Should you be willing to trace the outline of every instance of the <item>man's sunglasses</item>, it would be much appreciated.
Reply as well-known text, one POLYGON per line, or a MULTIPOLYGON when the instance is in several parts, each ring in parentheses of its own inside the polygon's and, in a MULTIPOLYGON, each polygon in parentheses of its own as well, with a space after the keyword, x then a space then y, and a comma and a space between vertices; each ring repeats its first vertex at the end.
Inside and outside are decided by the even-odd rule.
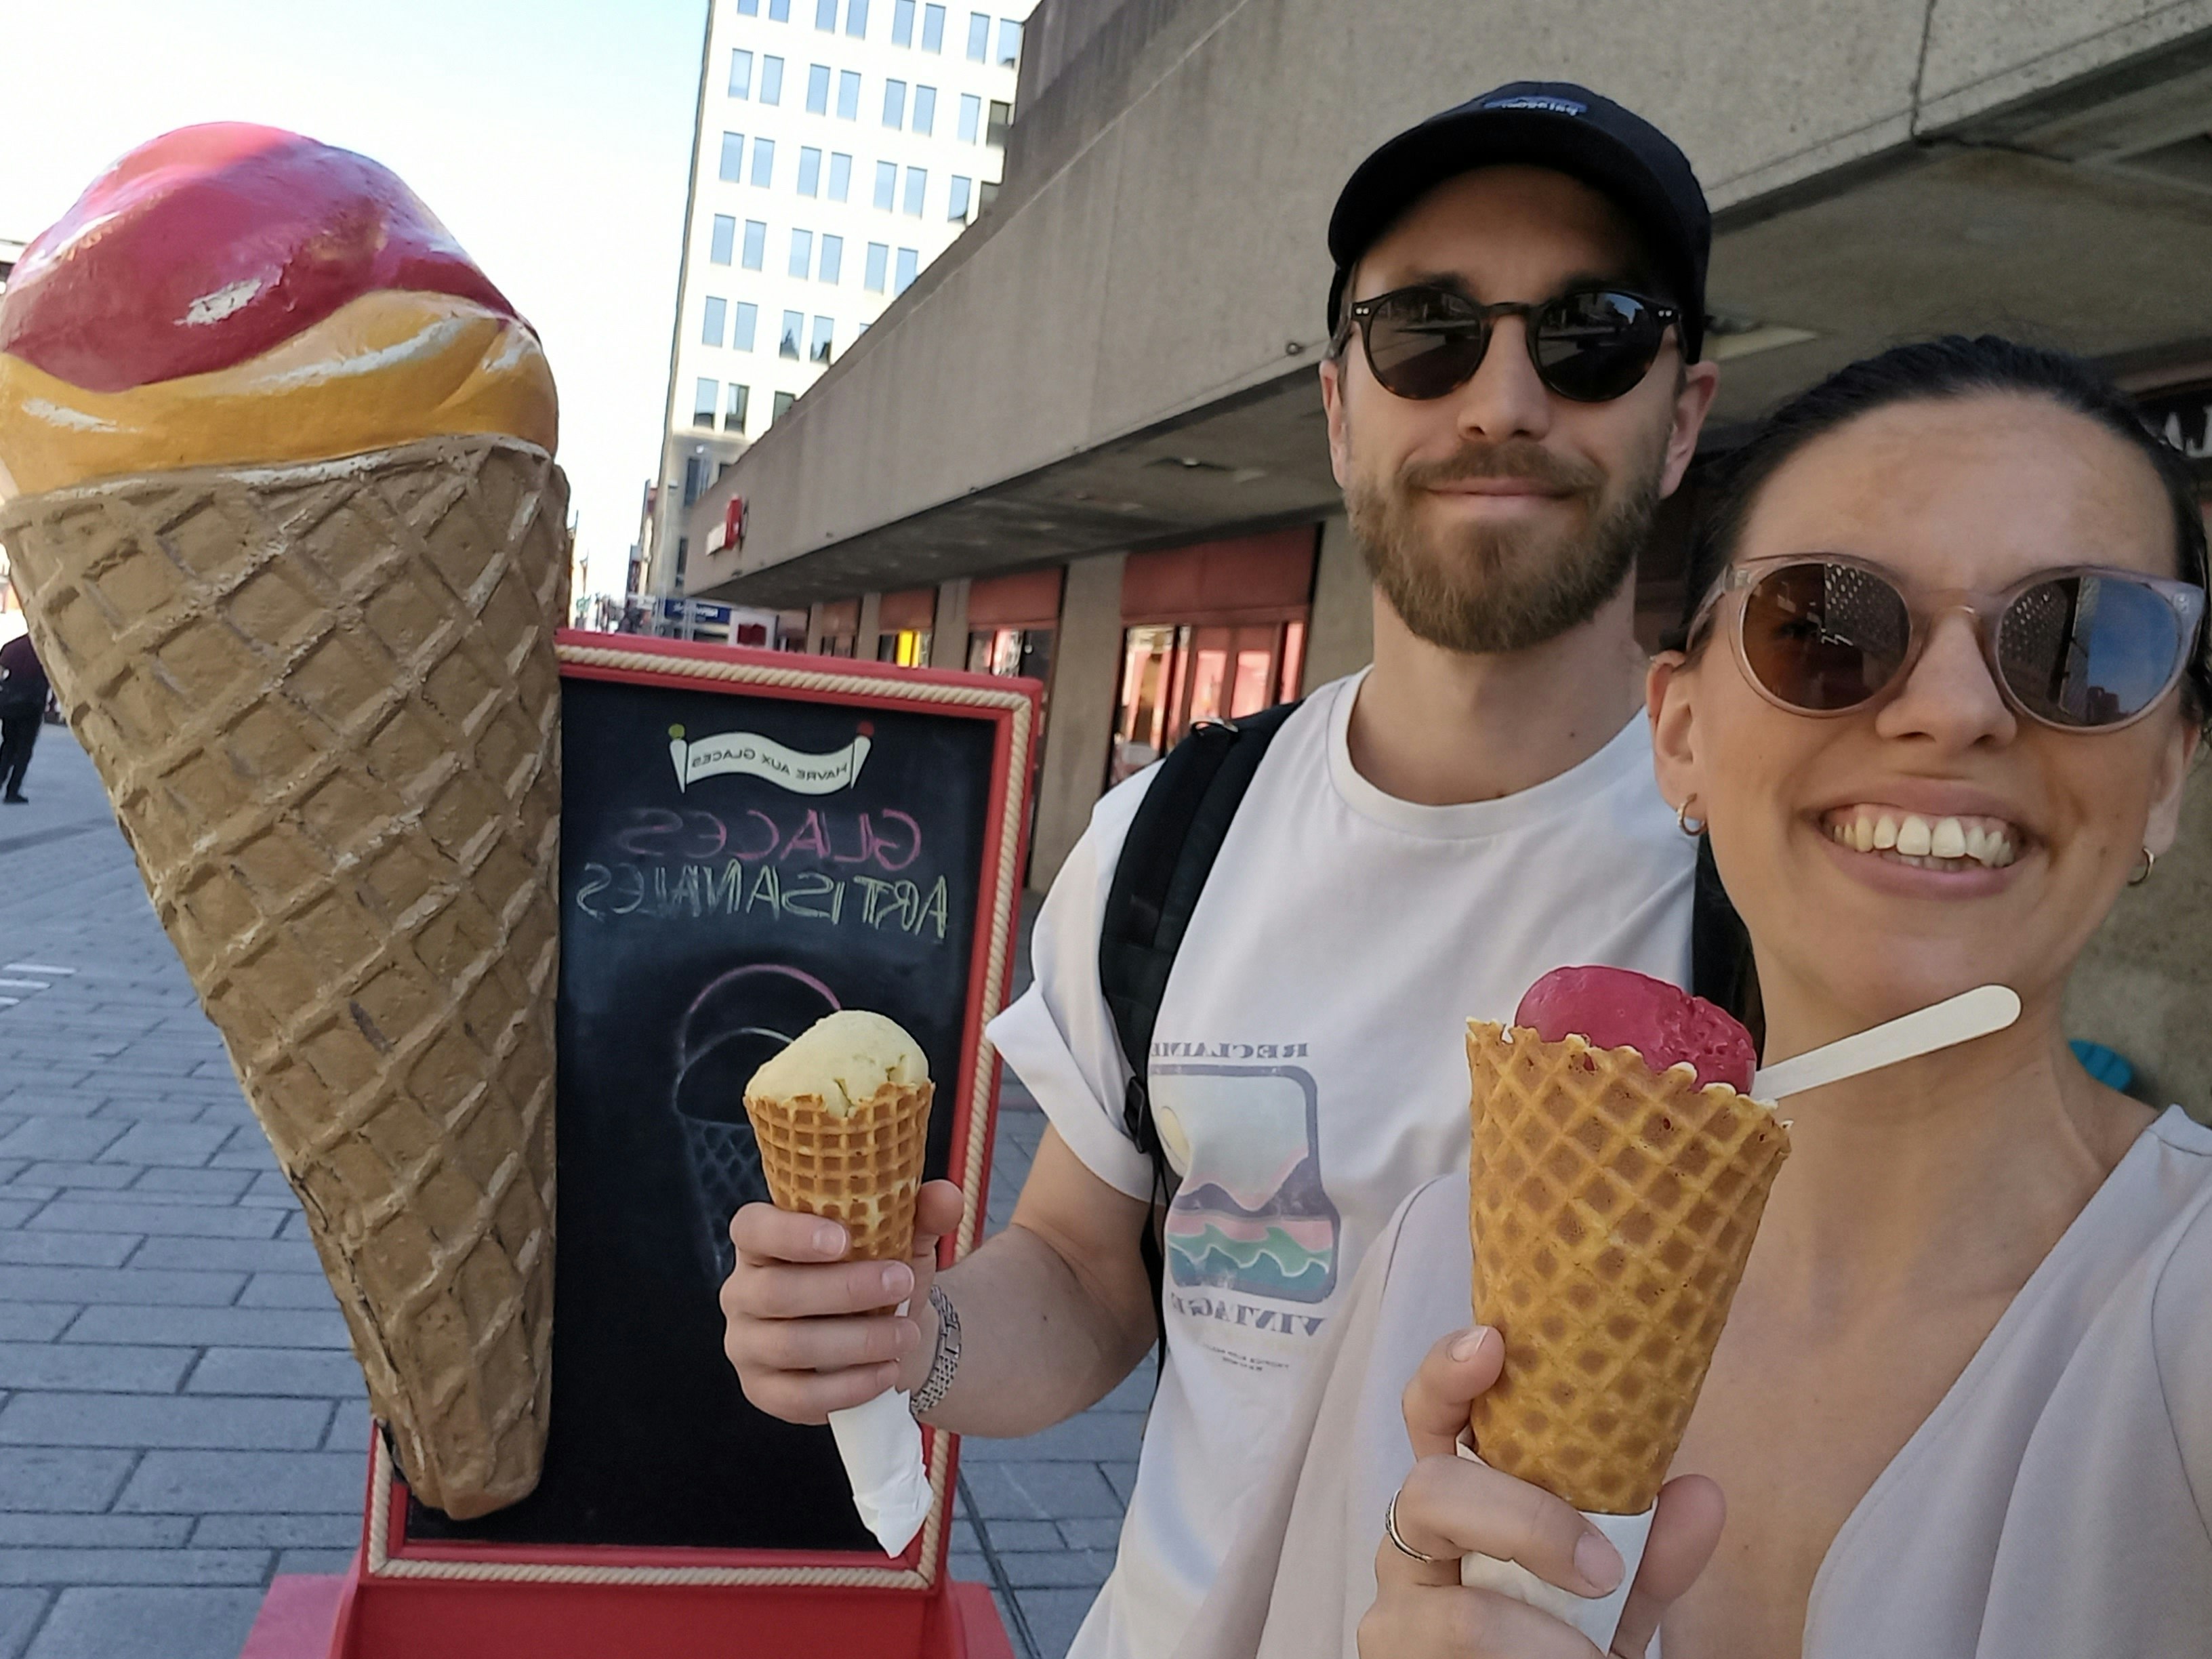
POLYGON ((1601 288, 1571 292, 1548 301, 1481 305, 1449 289, 1419 283, 1350 305, 1330 349, 1340 352, 1355 326, 1361 331, 1368 364, 1379 385, 1401 398, 1427 401, 1445 396, 1474 378, 1486 355, 1498 317, 1521 317, 1529 356, 1540 381, 1554 394, 1575 402, 1595 403, 1619 398, 1641 382, 1659 355, 1667 327, 1680 321, 1680 310, 1626 290, 1601 288))
POLYGON ((2207 601, 2203 587, 2124 570, 2084 566, 2039 571, 1998 594, 1919 588, 1868 562, 1840 554, 1805 554, 1756 560, 1730 568, 1702 606, 1689 633, 1693 647, 1723 601, 1739 593, 1732 636, 1739 659, 1753 685, 1775 704, 1795 714, 1835 716, 1863 708, 1901 683, 1920 656, 1938 618, 1957 610, 1972 618, 1994 681, 2010 706, 2041 724, 2069 731, 2118 729, 2148 714, 2179 681, 2191 660, 2207 601))

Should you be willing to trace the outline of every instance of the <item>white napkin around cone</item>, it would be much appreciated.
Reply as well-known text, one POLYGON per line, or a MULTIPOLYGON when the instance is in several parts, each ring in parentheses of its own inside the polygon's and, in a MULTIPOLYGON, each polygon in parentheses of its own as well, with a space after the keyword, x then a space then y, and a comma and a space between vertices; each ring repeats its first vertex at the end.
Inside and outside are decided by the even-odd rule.
MULTIPOLYGON (((1499 1593, 1539 1608, 1575 1628, 1601 1650, 1609 1650, 1649 1538, 1656 1507, 1634 1516, 1583 1513, 1586 1519, 1616 1547, 1623 1561, 1623 1575, 1614 1590, 1603 1597, 1588 1598, 1547 1583, 1520 1565, 1474 1553, 1462 1558, 1462 1584, 1499 1593)), ((1480 1462, 1479 1455, 1462 1442, 1457 1448, 1459 1456, 1480 1462)))
POLYGON ((846 1468, 859 1516, 888 1555, 899 1556, 921 1529, 933 1500, 923 1455, 921 1431, 909 1408, 908 1393, 893 1389, 859 1406, 830 1413, 828 1419, 846 1468))

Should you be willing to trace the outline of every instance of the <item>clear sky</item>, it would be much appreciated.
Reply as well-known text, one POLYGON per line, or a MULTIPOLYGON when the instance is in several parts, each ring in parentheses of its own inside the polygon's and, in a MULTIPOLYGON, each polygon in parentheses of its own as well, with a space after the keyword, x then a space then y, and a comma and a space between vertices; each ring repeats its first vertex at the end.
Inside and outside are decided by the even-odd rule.
POLYGON ((193 122, 238 118, 286 127, 374 156, 404 178, 540 331, 560 388, 562 444, 591 590, 619 592, 646 482, 657 465, 706 0, 0 0, 0 238, 27 240, 57 218, 110 160, 153 136, 193 122))

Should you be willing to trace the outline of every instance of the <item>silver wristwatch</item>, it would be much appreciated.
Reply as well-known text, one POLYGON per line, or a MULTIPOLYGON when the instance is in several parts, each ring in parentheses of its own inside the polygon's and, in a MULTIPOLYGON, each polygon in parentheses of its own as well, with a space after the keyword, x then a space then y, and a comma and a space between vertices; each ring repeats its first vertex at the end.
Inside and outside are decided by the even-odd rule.
POLYGON ((943 1399, 957 1374, 961 1352, 961 1329, 958 1314, 940 1285, 933 1282, 927 1301, 938 1315, 939 1327, 931 1364, 923 1382, 909 1398, 910 1411, 916 1419, 925 1418, 943 1399))

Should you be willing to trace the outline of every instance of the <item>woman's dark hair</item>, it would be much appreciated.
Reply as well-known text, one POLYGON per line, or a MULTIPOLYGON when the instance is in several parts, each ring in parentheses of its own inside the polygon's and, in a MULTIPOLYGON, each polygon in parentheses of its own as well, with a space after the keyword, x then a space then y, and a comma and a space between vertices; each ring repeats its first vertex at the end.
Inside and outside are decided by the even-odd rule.
MULTIPOLYGON (((1810 442, 1868 413, 1894 405, 2002 392, 2042 397, 2098 423, 2146 458, 2166 490, 2175 529, 2179 576, 2199 586, 2207 586, 2207 537, 2195 478, 2185 459, 2145 425, 2136 404, 2094 364, 2076 356, 1987 335, 1974 338, 1955 336, 1899 346, 1850 365, 1786 404, 1766 420, 1747 443, 1723 459, 1711 479, 1690 543, 1685 616, 1671 643, 1680 649, 1700 605, 1735 555, 1751 512, 1771 477, 1810 442)), ((2185 677, 2184 695, 2189 715, 2201 722, 2212 715, 2212 653, 2201 632, 2197 652, 2185 677)))

